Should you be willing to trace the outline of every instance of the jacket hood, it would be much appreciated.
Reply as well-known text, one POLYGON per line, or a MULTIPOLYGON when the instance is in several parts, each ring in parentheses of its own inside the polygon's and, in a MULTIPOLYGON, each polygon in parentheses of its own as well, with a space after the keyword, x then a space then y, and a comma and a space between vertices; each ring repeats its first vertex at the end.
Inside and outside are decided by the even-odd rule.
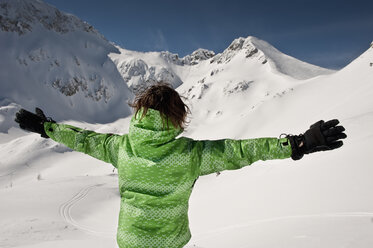
POLYGON ((149 108, 145 116, 141 118, 144 109, 140 109, 137 114, 133 115, 130 123, 129 132, 129 136, 132 142, 138 143, 147 144, 157 145, 166 143, 174 139, 183 132, 183 129, 174 126, 171 121, 168 120, 168 124, 159 111, 149 108))

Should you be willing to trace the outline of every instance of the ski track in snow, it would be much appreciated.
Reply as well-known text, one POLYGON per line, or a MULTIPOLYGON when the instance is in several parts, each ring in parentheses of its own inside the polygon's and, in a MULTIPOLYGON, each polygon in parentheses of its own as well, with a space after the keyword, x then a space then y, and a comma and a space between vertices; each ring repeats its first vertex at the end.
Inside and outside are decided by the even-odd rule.
POLYGON ((109 232, 97 231, 88 226, 80 224, 79 222, 75 221, 73 217, 72 216, 72 210, 75 205, 81 200, 85 198, 92 189, 93 189, 101 186, 105 184, 94 184, 96 185, 91 185, 86 187, 81 190, 76 194, 69 200, 61 205, 59 208, 59 212, 60 214, 66 222, 76 227, 77 228, 86 232, 93 235, 103 237, 113 237, 113 233, 109 232))

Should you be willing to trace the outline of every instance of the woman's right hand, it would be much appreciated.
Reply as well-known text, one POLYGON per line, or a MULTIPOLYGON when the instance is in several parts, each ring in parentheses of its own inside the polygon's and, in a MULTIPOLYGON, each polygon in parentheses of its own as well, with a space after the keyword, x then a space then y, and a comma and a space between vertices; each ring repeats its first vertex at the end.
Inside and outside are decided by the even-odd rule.
POLYGON ((56 122, 50 118, 46 117, 43 112, 40 108, 36 108, 35 110, 35 114, 24 109, 21 109, 16 113, 15 122, 19 123, 20 128, 24 129, 25 130, 33 132, 38 133, 44 138, 49 138, 44 129, 44 123, 47 122, 56 122))

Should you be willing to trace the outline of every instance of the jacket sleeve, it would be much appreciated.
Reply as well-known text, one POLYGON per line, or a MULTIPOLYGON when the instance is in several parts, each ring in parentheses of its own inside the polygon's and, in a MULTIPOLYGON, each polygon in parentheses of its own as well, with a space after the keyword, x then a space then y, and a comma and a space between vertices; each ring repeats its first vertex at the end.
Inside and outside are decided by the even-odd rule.
POLYGON ((196 141, 196 147, 198 151, 200 164, 200 175, 205 175, 226 170, 236 170, 260 160, 283 159, 291 157, 292 152, 290 143, 287 138, 283 138, 279 139, 275 138, 256 138, 258 139, 234 140, 230 139, 214 140, 196 141))
POLYGON ((50 138, 59 143, 61 143, 72 149, 76 151, 82 152, 100 160, 110 163, 117 168, 119 148, 119 144, 122 136, 118 135, 110 134, 105 134, 97 133, 93 131, 86 130, 69 125, 49 122, 44 122, 44 128, 46 133, 50 138))

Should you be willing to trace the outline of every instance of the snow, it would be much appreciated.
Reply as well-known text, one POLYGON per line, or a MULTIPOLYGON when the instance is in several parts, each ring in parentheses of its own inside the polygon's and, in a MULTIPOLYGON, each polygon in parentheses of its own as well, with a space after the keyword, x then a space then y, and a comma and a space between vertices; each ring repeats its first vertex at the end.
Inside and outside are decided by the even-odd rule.
POLYGON ((107 56, 111 53, 119 52, 118 49, 88 24, 71 15, 64 14, 53 7, 41 2, 32 0, 24 1, 16 0, 8 1, 2 1, 0 9, 1 18, 0 25, 0 45, 4 49, 0 49, 0 76, 1 80, 0 91, 0 100, 7 99, 31 110, 38 106, 43 106, 43 109, 57 120, 67 120, 71 119, 90 122, 111 122, 122 116, 130 114, 130 110, 127 105, 127 100, 133 97, 112 60, 107 56), (12 29, 12 23, 17 22, 29 27, 20 33, 12 29), (53 97, 53 102, 49 101, 53 97))
POLYGON ((254 37, 249 37, 249 39, 254 46, 263 51, 264 55, 269 59, 272 66, 276 68, 280 72, 298 79, 306 79, 314 77, 323 74, 329 74, 334 71, 305 63, 307 62, 300 61, 292 57, 282 53, 268 43, 262 40, 260 40, 254 37))
POLYGON ((371 48, 345 68, 335 74, 313 79, 301 84, 290 93, 265 103, 248 117, 214 126, 199 126, 201 134, 209 134, 207 138, 212 138, 214 129, 219 134, 224 127, 239 137, 262 136, 275 136, 283 132, 296 134, 304 131, 308 125, 319 119, 338 118, 345 127, 348 137, 340 150, 309 155, 297 162, 287 160, 258 163, 238 171, 223 172, 219 177, 209 176, 198 180, 190 202, 192 232, 196 234, 191 242, 203 247, 244 247, 273 247, 276 243, 282 247, 370 247, 372 243, 372 213, 373 202, 369 196, 372 185, 371 177, 373 157, 370 152, 373 120, 372 109, 373 105, 371 80, 373 72, 367 64, 373 53, 371 48))
MULTIPOLYGON (((43 139, 38 135, 21 130, 13 120, 15 112, 21 107, 31 109, 39 105, 50 116, 60 121, 99 132, 127 133, 131 113, 125 105, 132 95, 129 90, 153 80, 170 79, 179 92, 185 96, 192 110, 189 126, 183 135, 197 139, 277 137, 282 133, 302 133, 317 120, 338 118, 345 127, 348 136, 343 147, 338 150, 307 155, 300 161, 278 160, 259 162, 237 171, 228 171, 198 178, 190 200, 189 216, 192 238, 186 247, 205 248, 234 247, 290 248, 309 247, 345 247, 364 248, 373 246, 373 200, 371 196, 373 168, 371 146, 373 139, 373 69, 370 65, 373 60, 373 47, 369 49, 340 71, 330 71, 307 64, 281 53, 267 43, 254 37, 238 38, 223 53, 215 55, 205 50, 194 53, 204 59, 195 59, 193 63, 182 63, 183 59, 167 52, 136 52, 117 47, 106 41, 97 33, 88 33, 80 29, 63 34, 43 28, 34 22, 32 31, 22 35, 0 31, 1 47, 5 46, 11 49, 1 49, 0 65, 7 70, 0 70, 0 173, 0 247, 34 248, 59 247, 117 247, 115 240, 120 198, 117 186, 117 174, 111 165, 71 150, 51 140, 43 139), (108 101, 94 101, 81 90, 73 96, 67 96, 48 85, 39 82, 42 78, 47 81, 53 77, 69 77, 78 73, 86 76, 94 71, 106 81, 106 86, 113 91, 113 97, 108 101), (47 70, 51 58, 58 58, 62 65, 56 72, 47 70), (90 51, 83 53, 86 39, 92 41, 90 51), (27 66, 17 62, 17 54, 26 60, 27 66), (74 46, 67 45, 67 41, 77 41, 74 46), (74 60, 74 55, 79 59, 80 67, 74 60)), ((44 2, 28 0, 27 2, 44 6, 44 2)))

